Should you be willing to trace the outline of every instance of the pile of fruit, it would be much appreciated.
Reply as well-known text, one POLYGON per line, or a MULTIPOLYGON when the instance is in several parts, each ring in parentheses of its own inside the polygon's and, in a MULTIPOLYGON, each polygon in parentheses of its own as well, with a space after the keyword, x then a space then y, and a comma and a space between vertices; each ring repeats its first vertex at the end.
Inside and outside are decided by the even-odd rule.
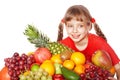
POLYGON ((114 68, 109 57, 105 51, 101 50, 96 51, 96 52, 92 57, 92 62, 87 62, 84 54, 80 52, 76 52, 71 49, 68 47, 58 42, 51 42, 49 38, 42 33, 39 32, 34 26, 28 25, 28 26, 24 33, 24 34, 29 37, 27 38, 33 45, 34 43, 37 49, 34 51, 28 54, 23 53, 23 54, 20 55, 18 52, 15 52, 12 57, 6 58, 5 59, 5 65, 1 71, 0 74, 0 80, 108 80, 108 77, 113 76, 115 72, 114 68), (102 61, 99 59, 102 58, 102 61), (105 61, 104 63, 102 62, 105 61))

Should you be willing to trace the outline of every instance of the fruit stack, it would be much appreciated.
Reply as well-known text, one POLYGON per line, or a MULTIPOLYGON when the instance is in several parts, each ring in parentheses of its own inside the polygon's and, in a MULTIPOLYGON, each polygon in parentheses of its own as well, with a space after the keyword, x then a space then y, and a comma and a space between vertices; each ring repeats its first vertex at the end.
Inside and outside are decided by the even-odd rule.
POLYGON ((50 39, 42 33, 39 32, 34 26, 28 25, 24 33, 24 34, 29 37, 27 38, 33 45, 34 43, 37 49, 30 54, 25 54, 24 52, 21 56, 19 53, 15 52, 12 57, 6 58, 5 59, 5 67, 1 70, 0 75, 0 80, 108 80, 109 75, 110 76, 113 76, 115 71, 114 72, 114 68, 110 62, 111 62, 108 56, 107 57, 107 53, 101 50, 97 51, 96 52, 93 56, 92 58, 92 62, 91 63, 86 61, 86 59, 83 53, 79 52, 76 52, 62 44, 61 44, 58 42, 50 42, 50 39), (99 57, 103 57, 101 58, 107 62, 103 64, 100 60, 99 57))

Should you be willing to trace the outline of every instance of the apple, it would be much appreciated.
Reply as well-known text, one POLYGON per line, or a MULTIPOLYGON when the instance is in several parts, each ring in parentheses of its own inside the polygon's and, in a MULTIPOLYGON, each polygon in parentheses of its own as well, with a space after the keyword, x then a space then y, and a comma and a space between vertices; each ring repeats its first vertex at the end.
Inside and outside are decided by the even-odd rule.
POLYGON ((37 63, 33 63, 31 66, 31 71, 37 71, 40 67, 41 66, 37 63))
POLYGON ((97 50, 92 56, 92 61, 94 65, 95 63, 95 65, 108 70, 109 69, 112 67, 112 62, 110 57, 108 53, 109 52, 107 52, 104 50, 97 50))
POLYGON ((36 62, 40 64, 44 62, 45 60, 49 60, 50 59, 52 55, 50 51, 46 48, 37 48, 35 52, 34 53, 34 57, 36 62))

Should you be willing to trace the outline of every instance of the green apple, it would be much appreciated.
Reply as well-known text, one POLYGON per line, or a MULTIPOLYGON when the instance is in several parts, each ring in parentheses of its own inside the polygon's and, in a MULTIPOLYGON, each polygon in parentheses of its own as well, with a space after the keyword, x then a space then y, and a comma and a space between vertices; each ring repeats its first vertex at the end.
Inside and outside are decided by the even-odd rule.
POLYGON ((31 66, 31 71, 37 71, 40 67, 41 66, 37 63, 33 63, 31 66))

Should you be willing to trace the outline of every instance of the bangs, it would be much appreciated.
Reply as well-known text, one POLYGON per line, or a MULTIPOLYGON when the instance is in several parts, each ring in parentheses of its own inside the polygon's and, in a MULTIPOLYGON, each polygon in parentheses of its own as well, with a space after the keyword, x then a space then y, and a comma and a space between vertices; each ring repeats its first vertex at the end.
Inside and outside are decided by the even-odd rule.
POLYGON ((65 23, 72 20, 72 19, 82 22, 84 22, 88 25, 90 25, 90 21, 83 15, 82 14, 80 15, 75 15, 71 14, 73 15, 66 15, 66 17, 64 17, 64 21, 65 23))
POLYGON ((69 21, 73 19, 78 20, 76 21, 81 21, 82 22, 86 20, 84 15, 80 14, 80 15, 68 14, 64 17, 65 22, 69 21))

